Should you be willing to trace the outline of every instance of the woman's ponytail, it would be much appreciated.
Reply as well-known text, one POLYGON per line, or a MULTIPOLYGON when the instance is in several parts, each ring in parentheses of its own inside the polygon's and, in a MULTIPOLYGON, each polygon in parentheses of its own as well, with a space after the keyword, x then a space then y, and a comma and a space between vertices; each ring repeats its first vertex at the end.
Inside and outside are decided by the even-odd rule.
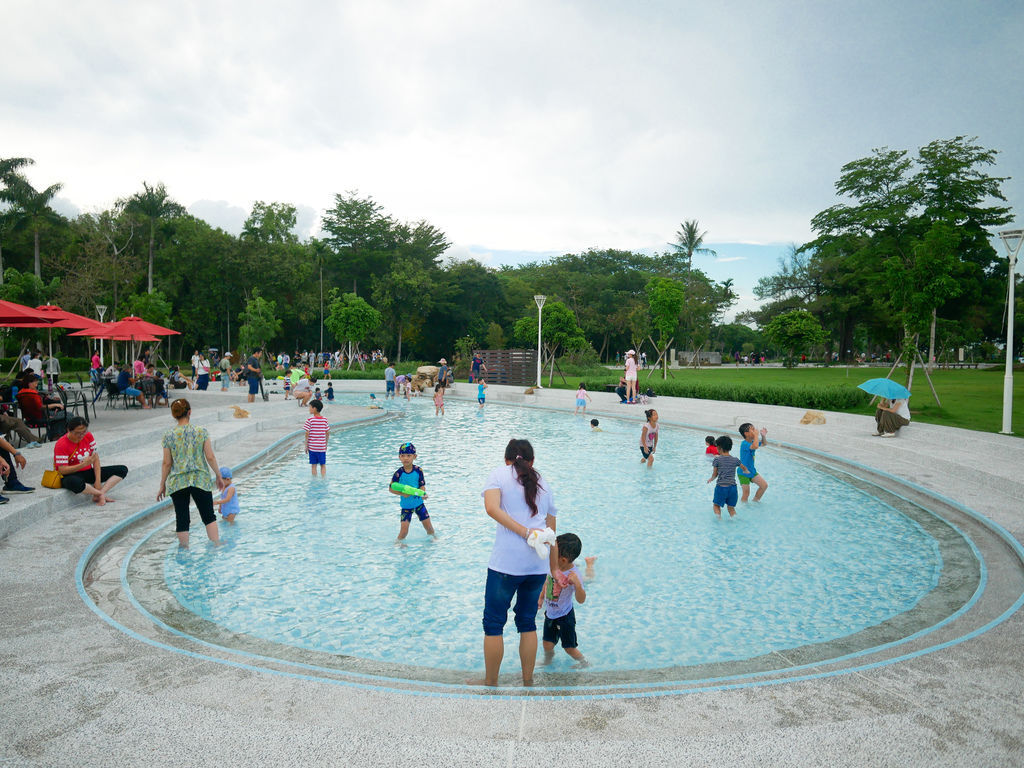
POLYGON ((537 498, 540 480, 540 474, 531 466, 534 459, 534 451, 531 444, 525 439, 512 439, 506 447, 505 456, 506 461, 510 461, 516 472, 519 483, 523 486, 525 499, 534 516, 538 513, 537 498))

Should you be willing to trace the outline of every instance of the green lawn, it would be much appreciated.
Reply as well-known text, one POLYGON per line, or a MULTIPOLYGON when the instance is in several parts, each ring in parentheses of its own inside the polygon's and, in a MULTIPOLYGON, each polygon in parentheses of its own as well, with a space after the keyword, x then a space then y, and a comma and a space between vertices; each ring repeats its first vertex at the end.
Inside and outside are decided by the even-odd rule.
MULTIPOLYGON (((937 405, 922 371, 915 370, 913 386, 914 394, 910 401, 913 418, 923 422, 990 432, 999 432, 1002 424, 1002 399, 1004 368, 977 370, 936 370, 931 376, 942 405, 937 405)), ((671 372, 677 381, 699 376, 703 380, 737 383, 753 382, 776 385, 848 385, 852 387, 870 378, 884 377, 889 368, 841 367, 791 369, 723 366, 698 370, 689 369, 671 372)), ((1024 436, 1024 371, 1018 366, 1014 376, 1013 429, 1017 435, 1024 436)), ((591 377, 567 374, 567 384, 563 385, 557 374, 553 383, 555 387, 575 389, 580 380, 609 381, 617 378, 614 372, 603 369, 594 369, 591 377)), ((657 383, 661 381, 661 371, 655 371, 648 380, 646 371, 642 371, 639 378, 642 386, 648 381, 657 392, 657 383)), ((904 374, 902 369, 894 373, 893 378, 902 383, 904 374)), ((874 413, 872 407, 848 412, 874 413)))

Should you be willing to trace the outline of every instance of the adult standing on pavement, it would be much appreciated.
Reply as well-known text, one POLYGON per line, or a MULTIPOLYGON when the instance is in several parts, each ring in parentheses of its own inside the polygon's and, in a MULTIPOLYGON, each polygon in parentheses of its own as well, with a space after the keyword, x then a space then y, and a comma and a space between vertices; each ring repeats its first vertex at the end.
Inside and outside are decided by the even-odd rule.
POLYGON ((230 378, 231 366, 231 352, 225 352, 220 361, 219 366, 221 373, 221 387, 222 391, 228 391, 230 378))
POLYGON ((636 402, 638 377, 636 355, 635 350, 629 349, 626 354, 624 376, 626 383, 626 387, 627 403, 632 404, 636 402))
POLYGON ((469 382, 472 383, 477 380, 486 376, 487 368, 483 360, 478 353, 474 353, 472 361, 469 382))
POLYGON ((197 370, 196 389, 204 391, 208 389, 211 364, 205 352, 199 354, 199 360, 197 366, 197 370))
POLYGON ((262 354, 262 350, 256 350, 247 360, 245 368, 249 388, 247 401, 252 404, 255 400, 255 396, 259 390, 259 386, 262 375, 260 360, 262 354))
POLYGON ((162 439, 163 453, 162 472, 160 486, 156 499, 158 502, 168 493, 174 505, 176 520, 176 531, 180 548, 187 548, 189 544, 190 510, 190 499, 195 502, 210 541, 219 545, 219 534, 214 508, 212 491, 214 487, 222 489, 224 485, 208 432, 204 427, 190 424, 191 406, 185 398, 178 398, 171 406, 172 415, 177 422, 176 426, 165 433, 162 439))

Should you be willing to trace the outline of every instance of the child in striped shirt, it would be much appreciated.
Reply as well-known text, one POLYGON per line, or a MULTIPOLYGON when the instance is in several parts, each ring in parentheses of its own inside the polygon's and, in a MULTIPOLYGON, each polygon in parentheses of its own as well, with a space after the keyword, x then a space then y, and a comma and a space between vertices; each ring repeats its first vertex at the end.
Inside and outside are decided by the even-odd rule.
POLYGON ((309 403, 309 411, 310 415, 305 422, 303 428, 306 432, 305 449, 308 454, 312 477, 316 477, 318 465, 320 469, 320 477, 324 478, 326 474, 326 461, 327 439, 330 429, 328 420, 320 414, 324 405, 321 400, 315 399, 309 403))

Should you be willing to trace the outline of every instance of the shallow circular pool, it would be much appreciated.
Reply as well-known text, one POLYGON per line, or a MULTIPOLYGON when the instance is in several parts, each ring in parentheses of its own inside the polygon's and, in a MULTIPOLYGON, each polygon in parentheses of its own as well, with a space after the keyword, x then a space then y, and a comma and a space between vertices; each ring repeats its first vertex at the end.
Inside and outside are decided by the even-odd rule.
MULTIPOLYGON (((763 503, 741 505, 736 519, 716 520, 711 510, 710 464, 704 454, 703 433, 664 425, 653 469, 641 464, 638 446, 642 412, 623 408, 624 419, 602 419, 602 432, 591 431, 588 418, 544 410, 453 402, 446 417, 436 417, 426 398, 393 404, 394 418, 332 435, 326 481, 311 478, 300 444, 238 481, 243 510, 234 526, 223 526, 224 548, 210 549, 194 531, 192 550, 178 552, 169 524, 152 530, 133 556, 131 581, 141 594, 156 589, 157 574, 178 605, 161 609, 170 624, 211 626, 257 643, 366 662, 366 668, 415 677, 418 670, 478 671, 481 665, 483 583, 495 525, 483 512, 480 490, 489 471, 500 463, 506 441, 513 436, 530 438, 537 452, 537 467, 554 491, 559 532, 573 531, 583 540, 583 555, 598 557, 585 604, 576 608, 580 649, 591 662, 590 679, 626 680, 684 668, 714 669, 788 653, 789 660, 851 652, 885 643, 935 623, 964 604, 978 584, 978 564, 968 540, 920 507, 828 467, 769 446, 758 452, 758 469, 772 484, 763 503), (398 499, 387 491, 400 443, 414 441, 430 494, 426 502, 439 537, 431 540, 415 520, 405 547, 394 545, 399 523, 398 499), (197 621, 181 617, 181 606, 197 621)), ((571 660, 561 650, 545 672, 552 681, 568 680, 571 660)), ((362 404, 366 395, 341 397, 362 404)))

